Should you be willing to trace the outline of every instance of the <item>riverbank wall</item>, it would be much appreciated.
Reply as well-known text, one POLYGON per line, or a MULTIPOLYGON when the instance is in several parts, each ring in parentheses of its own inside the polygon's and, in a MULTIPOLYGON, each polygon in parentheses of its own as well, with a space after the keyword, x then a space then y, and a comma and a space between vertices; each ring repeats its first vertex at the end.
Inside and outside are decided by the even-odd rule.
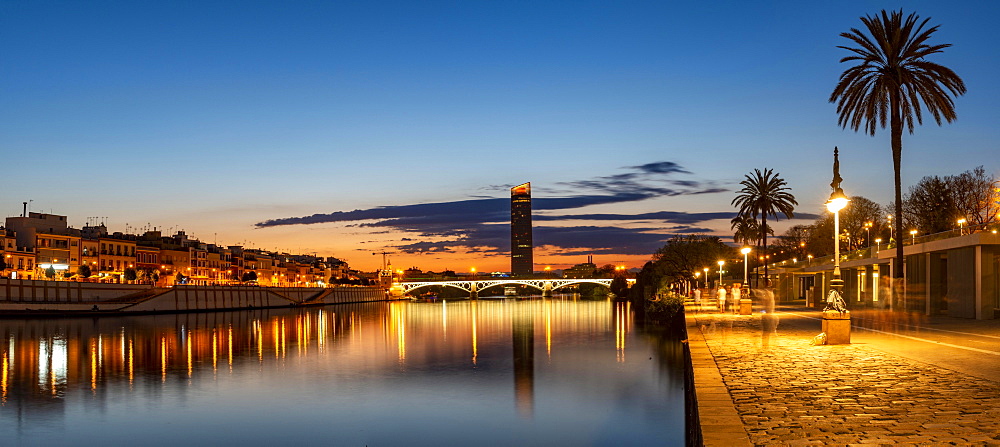
POLYGON ((243 309, 288 307, 380 301, 391 299, 383 289, 372 287, 264 287, 235 285, 213 286, 196 286, 180 285, 164 288, 147 285, 88 283, 84 282, 24 280, 0 278, 0 315, 9 314, 72 314, 97 312, 108 313, 156 313, 218 311, 243 309))

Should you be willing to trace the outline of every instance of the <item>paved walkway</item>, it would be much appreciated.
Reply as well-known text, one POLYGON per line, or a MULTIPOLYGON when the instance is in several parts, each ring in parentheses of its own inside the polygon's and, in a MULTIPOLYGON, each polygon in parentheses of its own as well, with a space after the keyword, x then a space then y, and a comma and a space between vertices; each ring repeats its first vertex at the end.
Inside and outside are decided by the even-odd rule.
POLYGON ((688 330, 705 445, 1000 445, 1000 369, 996 375, 991 371, 1000 365, 1000 338, 992 339, 1000 324, 949 319, 892 321, 894 328, 864 320, 871 315, 857 314, 858 324, 872 325, 876 332, 854 327, 853 344, 812 346, 809 341, 820 332, 820 313, 806 308, 782 308, 772 314, 779 321, 775 330, 763 330, 764 321, 759 313, 749 316, 714 313, 696 313, 688 309, 688 330), (732 429, 738 423, 744 427, 742 432, 732 429))

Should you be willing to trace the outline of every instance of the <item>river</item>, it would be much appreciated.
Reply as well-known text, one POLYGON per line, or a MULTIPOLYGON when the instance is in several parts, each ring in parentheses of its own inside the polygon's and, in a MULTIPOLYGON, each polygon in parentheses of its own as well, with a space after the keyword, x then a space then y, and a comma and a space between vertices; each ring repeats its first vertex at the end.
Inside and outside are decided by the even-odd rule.
POLYGON ((683 357, 679 342, 637 325, 628 304, 558 297, 550 299, 491 299, 426 302, 386 302, 293 309, 96 318, 0 320, 2 366, 0 380, 0 445, 289 445, 311 443, 344 446, 486 446, 683 445, 684 437, 683 357))

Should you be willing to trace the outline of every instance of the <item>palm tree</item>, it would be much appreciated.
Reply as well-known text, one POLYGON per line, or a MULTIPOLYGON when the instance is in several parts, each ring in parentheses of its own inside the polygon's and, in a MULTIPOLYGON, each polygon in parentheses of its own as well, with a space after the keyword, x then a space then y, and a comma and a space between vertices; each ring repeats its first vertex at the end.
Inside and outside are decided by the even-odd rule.
MULTIPOLYGON (((733 241, 739 244, 758 246, 761 240, 761 233, 760 224, 754 217, 747 215, 737 214, 731 221, 731 228, 734 232, 733 241)), ((766 230, 767 234, 773 236, 774 234, 773 229, 769 227, 766 230)))
MULTIPOLYGON (((794 197, 789 191, 786 181, 769 169, 765 168, 763 172, 756 168, 752 174, 746 174, 744 180, 740 183, 743 187, 732 201, 731 204, 739 208, 738 215, 755 220, 759 217, 761 222, 758 228, 769 229, 766 218, 770 215, 779 221, 778 212, 783 213, 788 218, 794 217, 794 206, 798 204, 794 197)), ((767 249, 767 231, 759 231, 760 237, 763 243, 760 255, 766 257, 767 249)), ((767 264, 765 260, 764 267, 765 287, 769 284, 767 264)))
MULTIPOLYGON (((926 43, 939 26, 924 29, 929 19, 918 22, 918 17, 914 12, 904 19, 902 10, 889 13, 883 10, 880 15, 861 18, 870 36, 855 28, 840 35, 859 47, 837 46, 855 54, 843 58, 840 62, 858 62, 843 72, 828 101, 837 103, 838 125, 857 131, 863 127, 865 132, 874 135, 877 127, 885 128, 889 123, 894 171, 895 203, 895 216, 902 216, 902 205, 900 171, 902 143, 901 139, 904 123, 912 135, 914 118, 918 124, 922 124, 922 103, 940 126, 942 119, 951 123, 956 117, 952 96, 963 95, 966 91, 964 83, 951 69, 926 60, 927 56, 941 52, 951 44, 930 45, 926 43)), ((897 244, 894 277, 902 278, 903 244, 897 244)), ((895 234, 902 234, 902 219, 895 219, 895 234)))

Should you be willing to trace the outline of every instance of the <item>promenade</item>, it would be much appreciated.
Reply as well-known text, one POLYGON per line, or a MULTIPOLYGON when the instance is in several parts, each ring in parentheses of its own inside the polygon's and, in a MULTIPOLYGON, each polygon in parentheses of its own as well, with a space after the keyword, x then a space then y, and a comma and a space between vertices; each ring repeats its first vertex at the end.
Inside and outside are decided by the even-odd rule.
POLYGON ((800 306, 779 306, 773 314, 778 324, 774 330, 763 330, 762 313, 745 316, 722 313, 706 306, 704 311, 688 306, 687 324, 704 445, 1000 445, 1000 320, 967 320, 860 311, 854 314, 851 345, 810 345, 813 337, 821 332, 820 312, 800 306))

